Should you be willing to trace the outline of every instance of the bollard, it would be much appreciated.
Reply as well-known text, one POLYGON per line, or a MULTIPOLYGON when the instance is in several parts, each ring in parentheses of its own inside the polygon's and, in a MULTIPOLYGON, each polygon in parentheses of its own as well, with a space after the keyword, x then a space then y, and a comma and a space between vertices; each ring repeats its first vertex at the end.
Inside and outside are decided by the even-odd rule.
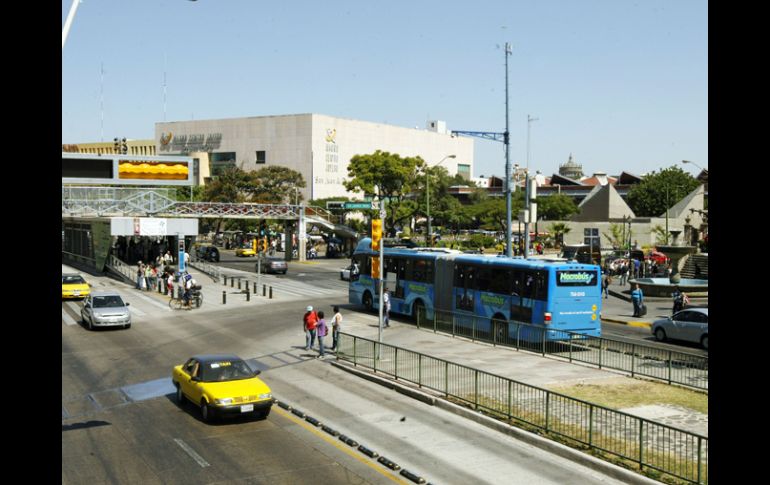
POLYGON ((158 293, 161 294, 163 293, 163 282, 164 281, 160 280, 158 282, 158 293))
POLYGON ((241 290, 241 280, 242 279, 238 278, 238 289, 241 290))
POLYGON ((231 288, 234 288, 235 277, 233 275, 230 280, 231 284, 231 288))
POLYGON ((267 286, 266 284, 263 284, 263 297, 266 296, 267 286))
POLYGON ((257 294, 257 282, 254 282, 253 285, 254 285, 253 288, 253 292, 256 296, 257 294))
POLYGON ((223 279, 224 279, 223 285, 226 286, 227 284, 227 275, 223 275, 223 279))
POLYGON ((269 291, 269 299, 272 299, 273 297, 273 290, 272 286, 270 286, 269 291))
POLYGON ((226 304, 226 291, 223 290, 222 295, 222 303, 225 304, 226 304))
POLYGON ((246 293, 246 301, 249 302, 250 300, 250 294, 249 289, 247 284, 246 293))

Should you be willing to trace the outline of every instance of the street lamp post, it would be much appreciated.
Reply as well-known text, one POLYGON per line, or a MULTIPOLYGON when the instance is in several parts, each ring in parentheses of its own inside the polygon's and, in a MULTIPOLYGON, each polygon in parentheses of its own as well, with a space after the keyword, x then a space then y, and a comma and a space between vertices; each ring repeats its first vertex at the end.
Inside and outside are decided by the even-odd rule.
MULTIPOLYGON (((426 200, 427 214, 428 232, 427 237, 429 242, 429 246, 432 247, 432 228, 430 210, 430 199, 429 178, 428 167, 426 167, 426 200)), ((455 159, 456 155, 452 154, 445 157, 434 166, 438 166, 446 160, 452 158, 450 159, 455 159)))
POLYGON ((698 168, 707 173, 708 173, 708 169, 705 169, 700 166, 696 163, 691 161, 686 160, 682 160, 682 163, 685 164, 692 164, 696 166, 698 168))

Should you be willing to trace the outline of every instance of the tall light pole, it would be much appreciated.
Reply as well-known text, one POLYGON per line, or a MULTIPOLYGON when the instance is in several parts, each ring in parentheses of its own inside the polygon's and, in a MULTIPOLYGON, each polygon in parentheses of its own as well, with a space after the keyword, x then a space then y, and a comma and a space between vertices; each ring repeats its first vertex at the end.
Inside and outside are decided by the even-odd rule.
POLYGON ((512 227, 512 214, 511 185, 509 137, 509 92, 508 69, 508 58, 512 53, 512 49, 510 43, 506 43, 505 46, 506 90, 506 125, 504 135, 505 152, 506 156, 505 175, 506 205, 506 256, 512 257, 511 233, 512 227))
POLYGON ((696 166, 698 168, 707 173, 708 173, 708 169, 705 169, 700 166, 696 163, 691 161, 686 160, 682 160, 682 163, 685 164, 692 164, 696 166))
POLYGON ((525 230, 524 228, 525 235, 524 258, 527 258, 529 254, 530 242, 529 234, 531 210, 531 203, 530 199, 531 195, 530 190, 529 167, 530 151, 530 140, 531 122, 539 120, 536 118, 532 118, 528 113, 527 118, 527 157, 526 161, 527 165, 525 173, 526 188, 525 197, 525 205, 528 215, 525 221, 525 230))
MULTIPOLYGON (((430 177, 428 172, 428 168, 426 165, 426 200, 427 214, 428 230, 427 237, 429 241, 429 246, 432 247, 432 228, 430 210, 430 196, 429 181, 430 177)), ((446 160, 452 158, 450 159, 455 159, 456 155, 452 154, 445 157, 434 166, 438 166, 446 160)))

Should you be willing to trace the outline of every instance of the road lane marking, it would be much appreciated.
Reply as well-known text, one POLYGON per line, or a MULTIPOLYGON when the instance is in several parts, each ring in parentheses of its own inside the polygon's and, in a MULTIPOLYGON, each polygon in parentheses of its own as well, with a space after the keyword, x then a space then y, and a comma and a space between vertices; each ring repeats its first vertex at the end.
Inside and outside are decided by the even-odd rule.
POLYGON ((204 460, 201 456, 181 439, 174 439, 175 442, 191 457, 203 468, 210 466, 210 464, 204 460))
MULTIPOLYGON (((130 295, 128 299, 133 298, 131 297, 136 296, 149 303, 159 308, 163 309, 167 311, 171 311, 170 306, 169 308, 168 303, 164 304, 160 303, 157 299, 141 294, 140 290, 135 290, 138 292, 130 295)), ((126 298, 123 299, 126 300, 126 298)))
POLYGON ((69 315, 64 308, 63 310, 62 308, 62 319, 66 325, 71 326, 72 326, 77 324, 75 320, 71 317, 69 315))
POLYGON ((404 484, 409 483, 392 474, 385 470, 381 467, 362 456, 357 450, 357 448, 353 448, 330 436, 316 427, 311 425, 304 420, 297 417, 291 413, 285 411, 279 407, 273 405, 272 412, 276 412, 288 420, 292 421, 310 431, 328 443, 376 471, 382 475, 397 483, 404 484))

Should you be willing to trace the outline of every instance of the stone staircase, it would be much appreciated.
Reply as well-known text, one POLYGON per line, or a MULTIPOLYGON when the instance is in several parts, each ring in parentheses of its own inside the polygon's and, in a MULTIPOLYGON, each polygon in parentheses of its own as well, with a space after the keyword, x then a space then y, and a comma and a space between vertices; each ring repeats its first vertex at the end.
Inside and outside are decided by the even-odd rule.
POLYGON ((694 254, 689 256, 685 262, 684 266, 680 272, 682 278, 699 279, 708 279, 708 256, 707 252, 702 254, 694 254))

